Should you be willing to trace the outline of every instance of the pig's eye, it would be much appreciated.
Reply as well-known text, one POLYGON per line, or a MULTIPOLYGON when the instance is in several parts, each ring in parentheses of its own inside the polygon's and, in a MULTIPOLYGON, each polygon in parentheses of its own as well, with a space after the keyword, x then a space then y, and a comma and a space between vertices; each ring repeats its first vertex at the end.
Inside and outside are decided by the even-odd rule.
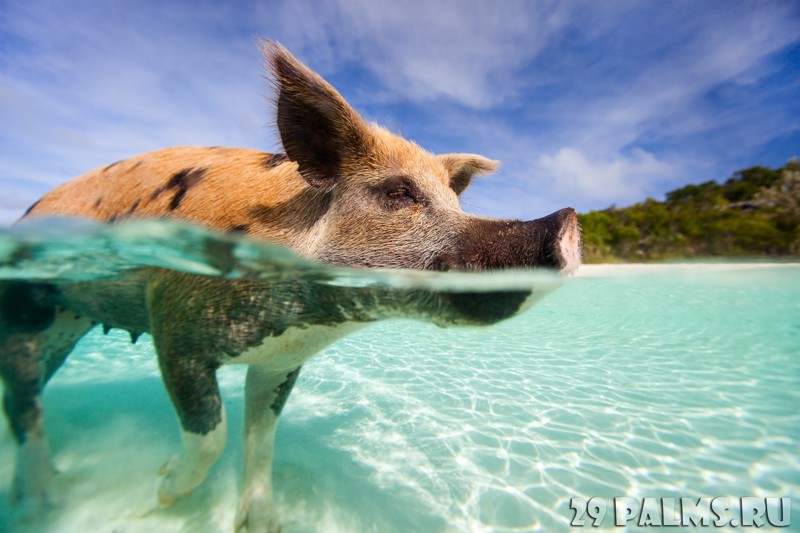
POLYGON ((412 206, 420 202, 419 194, 412 182, 408 178, 402 177, 394 177, 384 181, 382 189, 386 206, 391 209, 399 209, 412 206))
POLYGON ((397 190, 392 190, 387 193, 388 198, 395 200, 401 200, 401 201, 405 200, 416 201, 412 193, 406 188, 402 188, 397 190))

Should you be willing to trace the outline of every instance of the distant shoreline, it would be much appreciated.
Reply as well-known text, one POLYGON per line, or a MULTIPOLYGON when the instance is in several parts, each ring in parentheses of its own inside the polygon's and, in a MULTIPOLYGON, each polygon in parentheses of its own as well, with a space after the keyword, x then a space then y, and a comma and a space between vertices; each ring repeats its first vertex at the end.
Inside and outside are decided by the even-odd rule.
POLYGON ((739 262, 735 261, 727 262, 687 262, 665 263, 602 263, 581 265, 573 275, 577 277, 596 277, 609 275, 628 274, 641 274, 670 271, 701 271, 705 272, 781 268, 800 268, 800 262, 739 262))

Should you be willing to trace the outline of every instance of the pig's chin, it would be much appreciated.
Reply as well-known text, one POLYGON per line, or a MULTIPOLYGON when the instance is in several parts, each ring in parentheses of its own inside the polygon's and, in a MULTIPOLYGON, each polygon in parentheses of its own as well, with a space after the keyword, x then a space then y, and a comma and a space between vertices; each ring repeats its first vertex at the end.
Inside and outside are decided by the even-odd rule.
POLYGON ((438 295, 441 308, 444 312, 432 320, 441 327, 453 326, 475 326, 490 325, 513 316, 522 310, 532 291, 503 291, 501 292, 477 293, 443 293, 438 295))

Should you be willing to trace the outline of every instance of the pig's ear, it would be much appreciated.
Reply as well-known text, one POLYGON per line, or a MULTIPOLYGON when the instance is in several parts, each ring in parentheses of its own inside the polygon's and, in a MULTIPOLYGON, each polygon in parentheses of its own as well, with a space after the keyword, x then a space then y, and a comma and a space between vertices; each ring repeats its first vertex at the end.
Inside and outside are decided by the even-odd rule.
POLYGON ((350 107, 341 95, 321 77, 304 65, 279 44, 271 41, 261 41, 260 45, 276 90, 277 125, 283 146, 289 159, 297 163, 299 172, 314 187, 331 188, 340 174, 344 163, 363 154, 369 136, 368 127, 358 113, 350 107))
POLYGON ((471 182, 473 176, 480 174, 487 174, 496 171, 500 164, 499 161, 492 160, 475 154, 445 154, 438 156, 439 161, 444 165, 447 170, 450 177, 450 186, 457 194, 461 194, 471 182))

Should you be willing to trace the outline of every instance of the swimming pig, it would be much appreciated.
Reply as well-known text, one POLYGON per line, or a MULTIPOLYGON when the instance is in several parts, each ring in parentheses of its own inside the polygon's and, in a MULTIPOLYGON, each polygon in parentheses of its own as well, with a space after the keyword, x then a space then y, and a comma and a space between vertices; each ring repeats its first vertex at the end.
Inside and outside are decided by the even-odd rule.
MULTIPOLYGON (((438 270, 482 270, 515 267, 545 267, 568 273, 579 265, 580 237, 575 211, 568 208, 529 222, 489 219, 462 212, 458 198, 475 175, 495 171, 497 162, 472 154, 433 155, 413 143, 365 120, 330 85, 277 44, 265 41, 262 46, 274 85, 277 125, 285 154, 268 154, 249 149, 179 147, 144 154, 91 171, 47 193, 22 218, 62 215, 83 217, 110 222, 133 218, 158 217, 188 221, 221 232, 233 231, 288 247, 306 257, 334 265, 438 270)), ((98 324, 152 334, 162 375, 181 425, 184 449, 162 467, 158 498, 165 506, 196 489, 225 446, 226 420, 214 372, 224 363, 249 364, 245 391, 244 480, 235 527, 258 531, 278 530, 272 499, 271 469, 276 423, 303 363, 328 344, 368 322, 395 316, 415 317, 441 324, 489 324, 517 313, 529 294, 525 290, 486 294, 450 294, 370 288, 347 288, 301 281, 273 282, 205 277, 156 268, 142 268, 115 280, 65 283, 3 282, 0 286, 0 371, 5 385, 4 408, 18 446, 14 496, 33 505, 51 500, 53 469, 43 429, 41 391, 81 336, 98 324)))

